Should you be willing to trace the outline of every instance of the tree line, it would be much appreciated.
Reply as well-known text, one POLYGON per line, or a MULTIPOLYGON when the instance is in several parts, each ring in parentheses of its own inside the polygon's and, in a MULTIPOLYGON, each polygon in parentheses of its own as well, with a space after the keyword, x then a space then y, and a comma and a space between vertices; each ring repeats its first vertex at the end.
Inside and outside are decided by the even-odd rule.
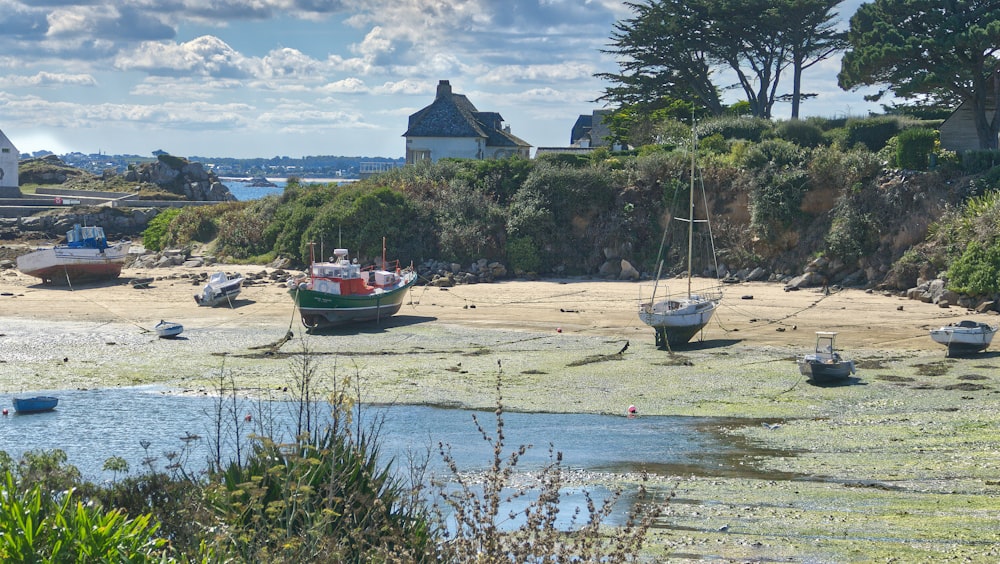
POLYGON ((801 101, 817 95, 802 91, 801 80, 804 71, 843 51, 838 83, 845 91, 873 85, 882 89, 865 99, 876 102, 890 93, 905 102, 891 109, 899 113, 956 107, 961 102, 971 106, 981 149, 996 149, 1000 130, 1000 105, 992 103, 1000 89, 1000 60, 995 56, 1000 45, 1000 3, 986 0, 879 0, 859 6, 846 31, 840 29, 837 9, 843 0, 647 0, 625 3, 634 16, 616 22, 605 53, 618 57, 620 72, 597 74, 610 83, 598 99, 618 107, 610 124, 619 141, 638 146, 655 140, 656 128, 649 126, 670 119, 685 121, 694 117, 717 116, 733 110, 722 102, 725 90, 740 89, 745 99, 737 107, 756 117, 770 119, 776 101, 791 101, 793 119, 798 118, 801 101), (784 92, 778 87, 790 71, 792 78, 791 92, 784 92), (733 86, 718 82, 725 72, 737 76, 733 86))

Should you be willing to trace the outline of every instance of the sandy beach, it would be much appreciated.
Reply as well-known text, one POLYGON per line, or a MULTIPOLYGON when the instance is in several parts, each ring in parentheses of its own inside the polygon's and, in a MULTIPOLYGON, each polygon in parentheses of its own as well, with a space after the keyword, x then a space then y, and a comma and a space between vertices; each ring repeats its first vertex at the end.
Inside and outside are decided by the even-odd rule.
MULTIPOLYGON (((399 315, 380 323, 341 328, 312 335, 305 333, 282 282, 263 267, 232 266, 207 269, 126 270, 118 281, 78 287, 46 286, 12 269, 0 274, 0 391, 81 388, 160 383, 169 386, 200 387, 225 369, 247 387, 274 387, 288 382, 287 358, 306 347, 333 370, 349 368, 366 382, 371 401, 433 403, 480 406, 492 405, 492 381, 500 368, 510 384, 506 401, 511 409, 558 411, 614 411, 644 398, 644 414, 700 414, 674 385, 662 386, 670 372, 694 374, 690 393, 710 393, 699 372, 711 371, 716 385, 725 381, 718 372, 731 372, 740 382, 758 384, 764 379, 743 374, 749 367, 775 375, 787 386, 800 380, 792 357, 812 351, 815 331, 838 331, 838 347, 857 361, 903 357, 910 364, 942 360, 945 351, 926 336, 929 329, 957 319, 991 317, 856 289, 786 291, 777 283, 750 283, 724 286, 725 298, 713 321, 691 345, 672 354, 655 348, 653 333, 635 315, 640 291, 650 292, 652 283, 581 280, 513 281, 446 288, 415 286, 399 315), (233 307, 200 307, 192 297, 201 287, 193 281, 199 274, 219 270, 243 273, 249 281, 233 307), (181 340, 158 340, 151 328, 162 318, 185 325, 181 340), (597 378, 598 395, 576 394, 579 382, 597 378), (131 288, 128 279, 155 277, 150 289, 131 288), (277 348, 268 348, 291 330, 296 337, 277 348)), ((774 416, 773 411, 747 403, 734 411, 741 415, 774 416)), ((669 282, 668 291, 684 291, 684 280, 669 282)))
MULTIPOLYGON (((385 321, 306 335, 283 284, 262 267, 228 265, 207 269, 126 270, 116 282, 75 288, 43 286, 13 270, 0 273, 0 389, 3 393, 158 384, 183 393, 208 393, 223 372, 249 391, 288 385, 296 361, 307 351, 325 377, 358 376, 364 401, 487 408, 495 404, 494 382, 501 374, 506 408, 527 411, 619 413, 636 404, 641 414, 734 418, 718 432, 761 447, 763 455, 741 463, 783 479, 736 476, 660 476, 677 496, 650 544, 664 559, 715 558, 738 561, 768 559, 822 562, 887 560, 932 561, 950 556, 985 562, 997 560, 996 502, 1000 494, 1000 397, 997 378, 1000 355, 989 351, 969 358, 946 358, 944 348, 930 341, 927 330, 962 318, 998 323, 997 317, 855 289, 786 291, 777 283, 727 284, 720 309, 697 343, 672 353, 655 348, 653 334, 635 315, 641 283, 589 280, 509 281, 449 288, 415 287, 399 315, 385 321), (859 366, 855 379, 845 386, 813 386, 799 374, 793 358, 811 351, 818 330, 838 332, 838 347, 859 366), (198 307, 191 276, 220 269, 253 277, 232 307, 198 307), (159 340, 151 329, 161 318, 185 324, 181 339, 159 340), (149 289, 131 288, 129 278, 156 277, 149 289)), ((670 281, 669 291, 683 291, 683 281, 670 281)))

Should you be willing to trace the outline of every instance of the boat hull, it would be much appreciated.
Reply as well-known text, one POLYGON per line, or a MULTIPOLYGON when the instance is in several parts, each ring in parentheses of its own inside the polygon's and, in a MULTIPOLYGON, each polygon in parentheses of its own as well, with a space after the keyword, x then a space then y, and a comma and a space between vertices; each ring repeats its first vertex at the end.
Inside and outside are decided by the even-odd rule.
POLYGON ((61 284, 72 283, 116 278, 121 274, 130 244, 124 242, 102 249, 57 247, 35 251, 21 256, 17 258, 18 269, 25 274, 42 279, 44 283, 61 284))
POLYGON ((372 294, 360 295, 339 295, 296 287, 289 290, 299 309, 303 325, 311 329, 359 322, 380 320, 396 314, 401 308, 408 290, 416 280, 415 274, 410 273, 401 284, 390 289, 372 294))
POLYGON ((640 308, 639 315, 641 321, 653 328, 656 333, 656 345, 662 347, 667 345, 671 347, 685 345, 708 324, 718 306, 718 300, 706 299, 687 304, 671 309, 668 301, 655 304, 651 306, 647 303, 640 308))
POLYGON ((808 379, 816 383, 828 383, 842 381, 850 377, 855 371, 854 363, 850 360, 826 361, 817 358, 812 355, 808 355, 805 357, 798 359, 798 364, 801 374, 808 377, 808 379))
POLYGON ((182 324, 162 321, 154 327, 157 334, 160 338, 173 338, 179 335, 183 332, 183 328, 182 324))
POLYGON ((986 350, 991 343, 993 337, 999 328, 983 323, 965 322, 954 325, 949 325, 929 332, 932 340, 947 347, 949 356, 956 355, 972 354, 986 350))
POLYGON ((13 405, 16 413, 36 413, 54 410, 58 403, 58 398, 47 396, 39 396, 28 398, 13 398, 13 405))

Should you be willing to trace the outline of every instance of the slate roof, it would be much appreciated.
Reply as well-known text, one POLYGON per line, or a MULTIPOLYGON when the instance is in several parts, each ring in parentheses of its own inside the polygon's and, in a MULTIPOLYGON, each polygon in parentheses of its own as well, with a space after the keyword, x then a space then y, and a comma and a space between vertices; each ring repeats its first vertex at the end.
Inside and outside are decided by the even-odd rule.
POLYGON ((436 98, 430 105, 409 116, 408 128, 403 137, 474 137, 487 139, 486 146, 531 146, 504 129, 502 125, 503 119, 498 112, 480 112, 465 95, 452 93, 450 83, 446 80, 441 80, 438 85, 436 98))

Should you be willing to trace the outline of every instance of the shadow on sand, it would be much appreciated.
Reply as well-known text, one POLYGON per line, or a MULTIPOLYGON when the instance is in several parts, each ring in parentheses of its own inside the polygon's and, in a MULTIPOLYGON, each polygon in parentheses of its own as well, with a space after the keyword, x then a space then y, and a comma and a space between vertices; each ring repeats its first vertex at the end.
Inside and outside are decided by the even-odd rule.
POLYGON ((864 386, 869 385, 858 377, 850 377, 839 380, 823 382, 816 382, 810 379, 806 382, 814 387, 829 388, 855 386, 864 386))
POLYGON ((406 315, 396 315, 383 319, 313 328, 307 328, 307 333, 311 335, 345 335, 374 334, 381 333, 388 329, 408 326, 435 321, 437 317, 406 315))
MULTIPOLYGON (((707 339, 709 340, 693 341, 683 345, 673 346, 668 350, 674 352, 685 352, 716 349, 730 347, 742 341, 739 339, 707 339)), ((661 350, 667 351, 667 348, 660 347, 661 350)))

